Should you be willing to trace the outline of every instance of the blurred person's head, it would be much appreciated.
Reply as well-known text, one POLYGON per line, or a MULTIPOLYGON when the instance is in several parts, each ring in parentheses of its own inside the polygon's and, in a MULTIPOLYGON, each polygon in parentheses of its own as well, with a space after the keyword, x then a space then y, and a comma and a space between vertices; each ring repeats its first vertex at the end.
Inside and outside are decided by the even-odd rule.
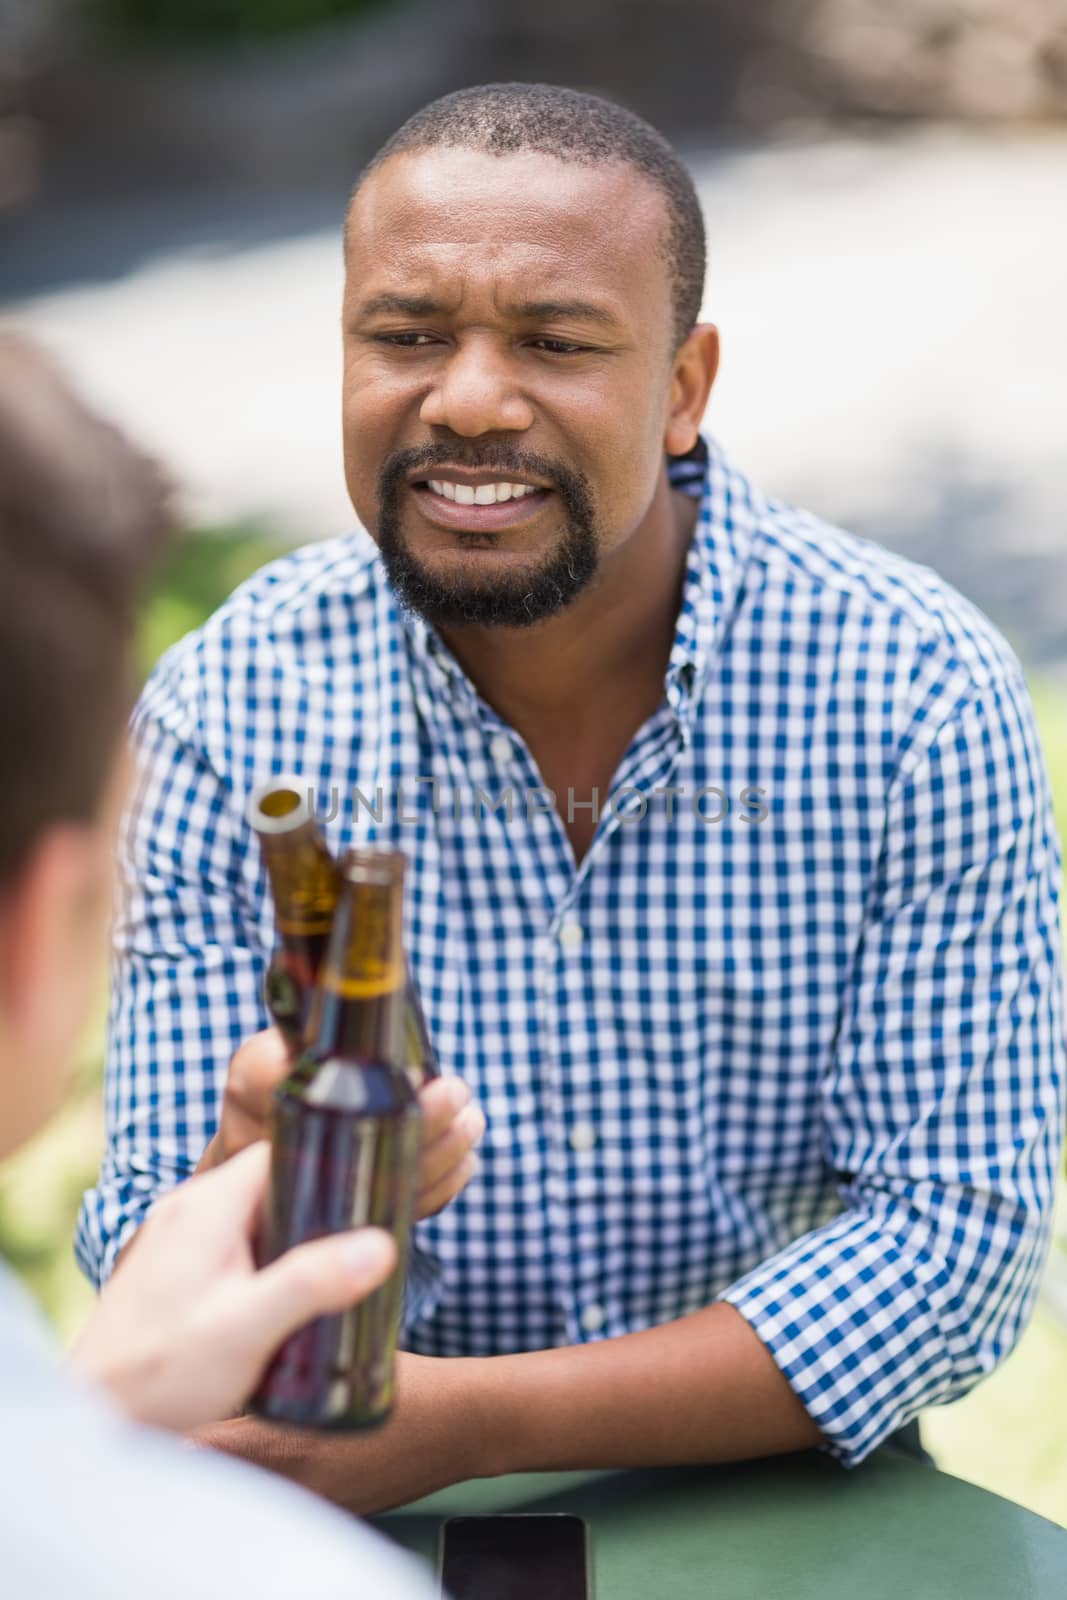
POLYGON ((130 651, 134 607, 141 579, 169 528, 168 491, 157 469, 79 402, 47 359, 22 339, 0 332, 0 1157, 11 1152, 40 1126, 59 1100, 73 1052, 98 987, 111 899, 113 839, 124 781, 123 731, 134 688, 130 651))
POLYGON ((717 365, 717 331, 698 322, 705 271, 704 225, 692 180, 666 140, 639 117, 599 97, 545 85, 495 84, 447 95, 414 115, 367 165, 355 189, 346 221, 344 432, 346 480, 357 514, 378 543, 400 598, 434 622, 517 627, 539 621, 564 609, 642 531, 656 492, 664 492, 665 456, 691 450, 717 365))

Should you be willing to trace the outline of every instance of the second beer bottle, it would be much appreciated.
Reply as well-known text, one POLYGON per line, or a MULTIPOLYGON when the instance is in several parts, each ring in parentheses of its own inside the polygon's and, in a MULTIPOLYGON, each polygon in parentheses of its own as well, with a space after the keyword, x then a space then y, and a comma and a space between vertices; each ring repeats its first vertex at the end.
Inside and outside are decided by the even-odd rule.
MULTIPOLYGON (((248 804, 248 821, 258 836, 274 902, 278 946, 269 964, 265 982, 265 998, 269 1011, 291 1048, 297 1049, 306 1041, 313 995, 341 890, 341 872, 312 810, 312 792, 299 778, 276 778, 255 789, 248 804)), ((406 1064, 415 1089, 440 1073, 411 971, 406 969, 405 1035, 406 1064)))
POLYGON ((421 1120, 416 1095, 408 1076, 405 1035, 406 981, 402 923, 404 857, 399 851, 349 850, 341 866, 341 892, 312 1004, 306 1045, 275 1097, 271 1182, 259 1253, 262 1266, 305 1240, 369 1224, 386 1228, 397 1241, 399 1264, 389 1280, 359 1305, 342 1314, 319 1318, 292 1336, 277 1353, 252 1401, 252 1409, 269 1420, 323 1428, 358 1429, 384 1422, 392 1406, 394 1358, 400 1323, 409 1239, 417 1197, 421 1120))

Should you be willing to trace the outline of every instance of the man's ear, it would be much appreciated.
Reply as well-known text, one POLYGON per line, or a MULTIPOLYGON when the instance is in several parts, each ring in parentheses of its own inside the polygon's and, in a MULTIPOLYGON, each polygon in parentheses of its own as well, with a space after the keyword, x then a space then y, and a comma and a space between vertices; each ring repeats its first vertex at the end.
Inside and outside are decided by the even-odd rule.
POLYGON ((50 825, 41 832, 28 858, 0 898, 0 1007, 17 1032, 32 1036, 43 1011, 55 1003, 56 992, 62 986, 64 965, 85 948, 85 918, 95 913, 99 903, 99 846, 91 824, 64 823, 50 825))
POLYGON ((719 361, 719 336, 717 327, 709 323, 697 323, 674 357, 669 395, 667 424, 664 439, 664 448, 668 455, 684 455, 695 446, 700 425, 717 372, 719 361))

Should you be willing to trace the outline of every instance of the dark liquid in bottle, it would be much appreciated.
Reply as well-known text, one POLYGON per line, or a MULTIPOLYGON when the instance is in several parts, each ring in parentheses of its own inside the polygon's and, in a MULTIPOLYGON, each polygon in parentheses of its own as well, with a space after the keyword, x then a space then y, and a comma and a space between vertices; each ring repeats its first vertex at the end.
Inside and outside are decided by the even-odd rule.
POLYGON ((264 986, 264 996, 273 1021, 279 1026, 291 1045, 297 1046, 305 1035, 315 982, 329 940, 329 929, 309 934, 287 931, 285 944, 276 949, 267 971, 264 986))
POLYGON ((278 778, 258 787, 249 798, 247 817, 258 838, 274 901, 278 945, 265 976, 264 997, 269 1011, 293 1048, 304 1042, 314 987, 329 939, 341 885, 339 867, 311 810, 310 797, 300 780, 278 778))
POLYGON ((271 1189, 262 1256, 269 1261, 284 1249, 327 1234, 369 1224, 387 1228, 398 1242, 398 1265, 390 1278, 361 1304, 341 1314, 319 1318, 293 1335, 278 1351, 252 1401, 252 1410, 272 1421, 348 1431, 376 1426, 387 1418, 393 1401, 394 1354, 399 1333, 414 1196, 411 1174, 418 1164, 420 1120, 413 1092, 405 1076, 378 1064, 331 1059, 316 1062, 310 1053, 302 1058, 290 1082, 295 1092, 280 1091, 276 1098, 271 1189), (314 1083, 306 1090, 299 1081, 314 1068, 314 1083))
MULTIPOLYGON (((342 874, 310 809, 303 784, 297 779, 277 779, 257 788, 249 801, 248 817, 259 838, 274 901, 278 942, 264 979, 264 999, 273 1020, 294 1050, 308 1040, 311 1008, 318 975, 328 947, 342 883, 342 874)), ((440 1072, 411 972, 406 968, 405 1035, 406 1069, 416 1089, 440 1072)))
POLYGON ((405 969, 402 938, 403 857, 397 852, 354 850, 346 856, 343 884, 308 1023, 309 1043, 275 1097, 271 1181, 260 1255, 265 1262, 308 1240, 369 1224, 385 1228, 396 1240, 399 1263, 388 1281, 362 1303, 343 1313, 320 1318, 291 1337, 277 1354, 252 1402, 256 1412, 271 1420, 330 1429, 362 1429, 384 1421, 392 1405, 394 1358, 402 1310, 407 1254, 418 1185, 421 1115, 405 1057, 405 969))

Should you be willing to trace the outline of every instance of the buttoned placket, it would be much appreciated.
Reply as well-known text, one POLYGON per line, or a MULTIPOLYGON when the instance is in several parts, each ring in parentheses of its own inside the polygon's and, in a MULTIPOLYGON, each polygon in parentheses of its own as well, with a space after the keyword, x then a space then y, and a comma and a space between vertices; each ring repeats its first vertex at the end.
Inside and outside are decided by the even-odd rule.
MULTIPOLYGON (((568 1340, 575 1343, 602 1333, 610 1323, 610 1309, 586 1290, 566 1244, 578 1209, 595 1200, 598 1184, 596 1169, 600 1139, 596 1127, 584 1117, 576 1121, 570 1106, 575 1092, 584 1086, 572 1068, 566 1082, 560 1073, 561 1041, 568 1024, 568 1008, 580 992, 583 968, 597 959, 580 911, 582 891, 617 828, 631 825, 609 807, 601 816, 589 848, 575 872, 567 894, 553 916, 542 944, 543 969, 540 996, 543 1054, 549 1073, 553 1115, 549 1119, 551 1143, 548 1197, 556 1279, 568 1340)), ((641 790, 647 805, 654 802, 654 789, 666 787, 691 739, 692 702, 687 684, 674 695, 668 686, 665 705, 644 725, 621 763, 613 793, 630 786, 641 790)), ((556 827, 563 834, 562 818, 555 816, 556 827)))
MULTIPOLYGON (((588 1119, 575 1120, 569 1104, 579 1084, 572 1074, 565 1083, 560 1072, 561 1042, 584 964, 595 960, 580 912, 582 890, 617 828, 636 825, 617 813, 605 795, 590 848, 577 866, 558 806, 528 812, 523 794, 523 811, 530 819, 525 834, 538 870, 548 918, 539 948, 538 1008, 545 1090, 550 1103, 544 1108, 552 1147, 545 1181, 554 1275, 565 1336, 572 1343, 600 1334, 610 1321, 610 1310, 582 1284, 568 1242, 577 1209, 592 1202, 597 1191, 596 1161, 600 1135, 588 1119)), ((639 790, 646 806, 655 802, 655 789, 665 789, 691 739, 696 664, 678 640, 665 684, 664 703, 636 734, 615 775, 612 794, 627 788, 639 790)), ((436 723, 442 712, 439 695, 447 695, 449 724, 457 713, 479 722, 485 743, 486 766, 532 794, 541 784, 541 775, 524 740, 484 702, 454 659, 428 631, 420 655, 428 676, 435 680, 422 711, 436 723)))

